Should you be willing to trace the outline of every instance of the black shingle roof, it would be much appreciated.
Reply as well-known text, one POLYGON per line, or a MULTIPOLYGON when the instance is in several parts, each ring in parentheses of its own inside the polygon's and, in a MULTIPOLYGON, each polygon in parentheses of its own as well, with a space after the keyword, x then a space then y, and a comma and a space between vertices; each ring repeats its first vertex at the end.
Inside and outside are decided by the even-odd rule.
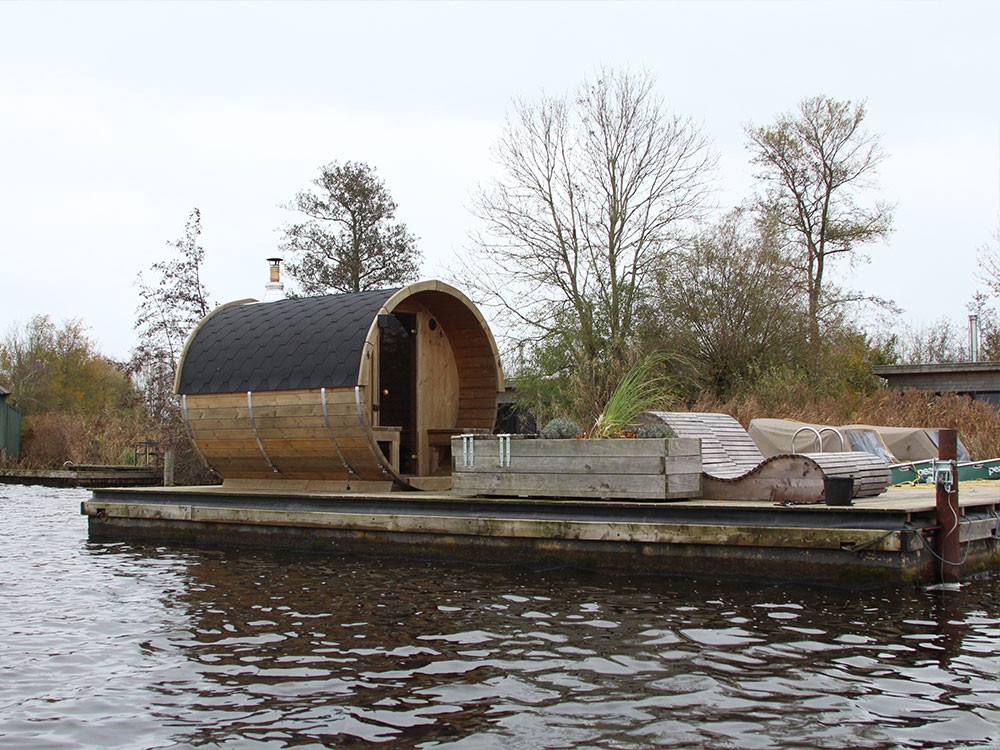
POLYGON ((179 393, 186 394, 356 386, 365 335, 379 309, 398 289, 388 289, 349 294, 331 295, 238 305, 222 309, 205 321, 192 340, 184 359, 179 382, 179 393))

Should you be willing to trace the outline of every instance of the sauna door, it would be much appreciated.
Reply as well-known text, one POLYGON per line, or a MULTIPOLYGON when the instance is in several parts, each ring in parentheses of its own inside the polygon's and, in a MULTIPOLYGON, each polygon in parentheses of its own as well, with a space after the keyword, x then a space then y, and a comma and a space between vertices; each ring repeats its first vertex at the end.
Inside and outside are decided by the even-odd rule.
POLYGON ((379 352, 379 367, 378 422, 382 427, 391 426, 400 427, 399 466, 401 474, 417 474, 417 456, 416 413, 416 315, 411 313, 394 313, 379 316, 380 339, 379 352))

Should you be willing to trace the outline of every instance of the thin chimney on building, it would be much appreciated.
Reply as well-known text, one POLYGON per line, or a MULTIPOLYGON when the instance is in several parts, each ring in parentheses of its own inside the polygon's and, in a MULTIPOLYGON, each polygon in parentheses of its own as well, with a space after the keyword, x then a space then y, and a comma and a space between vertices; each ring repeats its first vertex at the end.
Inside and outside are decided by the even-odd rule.
POLYGON ((979 361, 979 322, 978 315, 972 314, 969 317, 969 339, 970 361, 975 362, 979 361))
POLYGON ((269 281, 265 287, 265 293, 262 301, 267 302, 281 300, 285 298, 284 284, 280 280, 280 265, 282 258, 273 257, 267 259, 270 266, 270 272, 269 281))

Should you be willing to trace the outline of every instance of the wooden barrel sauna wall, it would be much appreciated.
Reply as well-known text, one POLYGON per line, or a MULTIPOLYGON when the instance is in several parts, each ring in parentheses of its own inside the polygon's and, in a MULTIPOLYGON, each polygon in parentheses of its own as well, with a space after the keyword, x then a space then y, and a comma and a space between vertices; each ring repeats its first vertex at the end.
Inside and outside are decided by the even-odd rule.
POLYGON ((263 302, 243 301, 217 308, 198 325, 185 344, 175 384, 192 444, 208 465, 225 480, 285 479, 344 483, 346 489, 373 482, 388 482, 416 488, 450 487, 451 435, 469 432, 492 432, 497 414, 497 394, 505 389, 496 344, 480 312, 461 292, 439 281, 424 281, 404 288, 263 302))

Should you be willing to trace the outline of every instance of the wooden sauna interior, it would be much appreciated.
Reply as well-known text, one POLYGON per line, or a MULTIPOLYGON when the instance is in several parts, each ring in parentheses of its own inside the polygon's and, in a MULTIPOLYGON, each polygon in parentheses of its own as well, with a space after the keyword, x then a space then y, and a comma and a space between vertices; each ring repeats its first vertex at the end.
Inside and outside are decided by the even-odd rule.
POLYGON ((229 485, 281 479, 308 487, 371 490, 394 485, 418 489, 445 489, 451 485, 451 436, 464 433, 491 433, 496 419, 498 394, 504 386, 495 342, 480 312, 461 292, 439 281, 424 281, 401 289, 255 303, 245 301, 216 309, 189 336, 175 381, 191 443, 209 466, 229 485))

